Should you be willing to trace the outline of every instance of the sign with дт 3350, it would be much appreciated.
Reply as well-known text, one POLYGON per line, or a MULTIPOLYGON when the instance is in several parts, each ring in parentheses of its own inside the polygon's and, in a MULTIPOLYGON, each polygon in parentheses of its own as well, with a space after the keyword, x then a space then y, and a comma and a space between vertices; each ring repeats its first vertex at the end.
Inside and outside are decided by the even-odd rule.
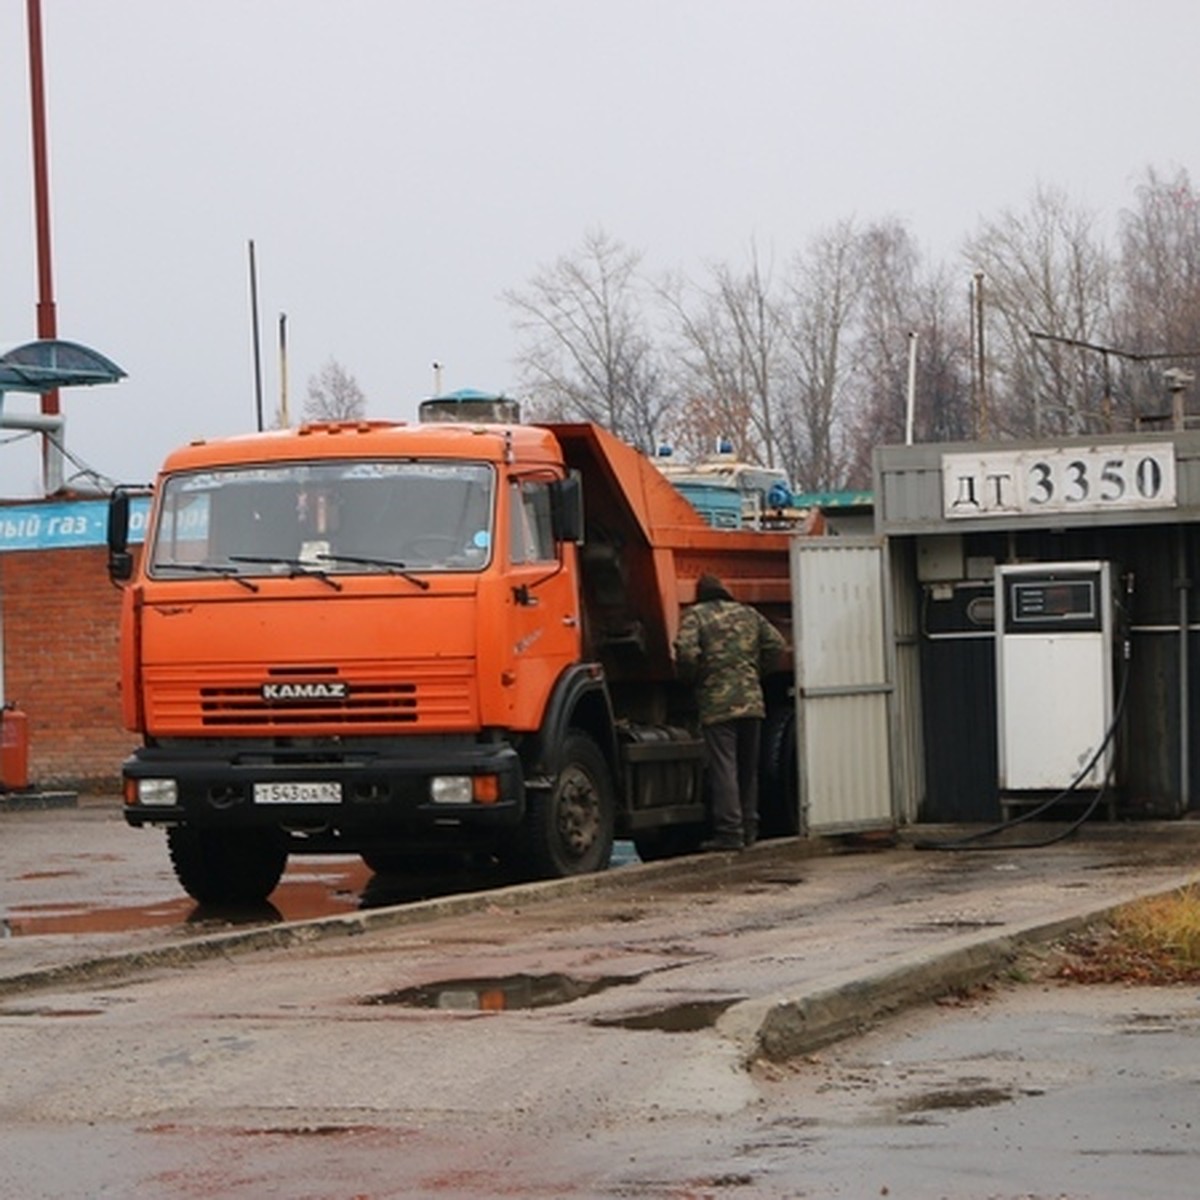
POLYGON ((1166 508, 1176 507, 1175 445, 1158 442, 1081 448, 1046 448, 943 455, 942 460, 943 516, 948 519, 1166 508))

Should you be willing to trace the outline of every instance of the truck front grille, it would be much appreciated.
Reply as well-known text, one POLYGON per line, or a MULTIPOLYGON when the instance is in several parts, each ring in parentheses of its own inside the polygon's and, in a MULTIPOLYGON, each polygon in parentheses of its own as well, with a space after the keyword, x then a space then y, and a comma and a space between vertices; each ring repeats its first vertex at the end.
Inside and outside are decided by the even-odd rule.
POLYGON ((325 667, 273 671, 209 668, 193 671, 187 679, 170 669, 146 670, 147 717, 149 728, 161 736, 189 732, 294 734, 316 732, 384 732, 400 726, 440 731, 472 727, 477 710, 474 676, 469 663, 420 664, 408 667, 392 665, 388 670, 341 670, 325 667), (283 698, 265 698, 264 684, 316 682, 342 684, 345 694, 337 698, 306 695, 302 686, 283 698))
POLYGON ((203 722, 208 727, 240 725, 250 722, 280 726, 304 726, 334 722, 350 724, 382 721, 411 723, 418 720, 416 684, 398 684, 358 689, 343 700, 306 701, 301 704, 284 701, 264 701, 257 690, 237 687, 208 687, 199 689, 199 704, 203 722))

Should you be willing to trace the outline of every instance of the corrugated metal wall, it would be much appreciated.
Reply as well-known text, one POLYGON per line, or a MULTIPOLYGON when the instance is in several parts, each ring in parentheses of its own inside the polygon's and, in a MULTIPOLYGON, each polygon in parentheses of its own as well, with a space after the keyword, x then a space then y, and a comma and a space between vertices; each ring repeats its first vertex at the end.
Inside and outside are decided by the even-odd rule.
POLYGON ((887 597, 891 607, 884 627, 891 630, 893 665, 890 672, 894 685, 891 707, 891 724, 893 809, 900 823, 910 823, 918 819, 920 804, 925 794, 924 715, 921 699, 921 657, 919 592, 912 585, 916 549, 911 539, 896 539, 889 543, 889 571, 887 597))
POLYGON ((872 538, 795 539, 792 556, 792 580, 802 812, 806 833, 830 833, 894 824, 890 775, 889 660, 884 631, 884 578, 882 546, 872 538))

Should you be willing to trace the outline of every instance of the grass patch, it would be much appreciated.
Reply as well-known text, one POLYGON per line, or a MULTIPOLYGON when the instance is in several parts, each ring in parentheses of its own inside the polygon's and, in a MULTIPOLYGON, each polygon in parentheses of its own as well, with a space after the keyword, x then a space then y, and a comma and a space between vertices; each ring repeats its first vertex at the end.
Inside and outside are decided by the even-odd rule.
POLYGON ((1193 883, 1169 894, 1136 901, 1117 909, 1107 925, 1067 940, 1063 958, 1054 974, 1061 979, 1083 983, 1114 982, 1164 984, 1200 982, 1200 885, 1193 883))

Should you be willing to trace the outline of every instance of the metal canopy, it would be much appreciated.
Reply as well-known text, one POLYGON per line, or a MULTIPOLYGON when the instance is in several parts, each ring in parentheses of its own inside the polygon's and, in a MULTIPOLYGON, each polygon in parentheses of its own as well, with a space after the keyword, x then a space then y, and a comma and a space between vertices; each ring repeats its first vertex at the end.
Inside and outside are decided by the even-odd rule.
POLYGON ((47 495, 53 494, 63 485, 63 460, 66 454, 63 444, 64 419, 57 411, 28 414, 5 413, 6 392, 54 393, 61 388, 113 383, 125 377, 126 372, 106 357, 85 345, 58 339, 40 339, 17 347, 0 356, 0 429, 20 429, 42 433, 44 442, 43 465, 43 487, 47 495))
POLYGON ((0 356, 0 393, 7 391, 48 392, 62 387, 95 385, 115 382, 125 377, 126 372, 110 360, 93 349, 78 343, 56 339, 41 339, 17 347, 0 356))
POLYGON ((420 402, 418 409, 419 420, 423 423, 440 421, 495 422, 506 424, 516 424, 520 422, 520 406, 518 402, 507 397, 502 393, 498 394, 467 388, 434 396, 420 402))

